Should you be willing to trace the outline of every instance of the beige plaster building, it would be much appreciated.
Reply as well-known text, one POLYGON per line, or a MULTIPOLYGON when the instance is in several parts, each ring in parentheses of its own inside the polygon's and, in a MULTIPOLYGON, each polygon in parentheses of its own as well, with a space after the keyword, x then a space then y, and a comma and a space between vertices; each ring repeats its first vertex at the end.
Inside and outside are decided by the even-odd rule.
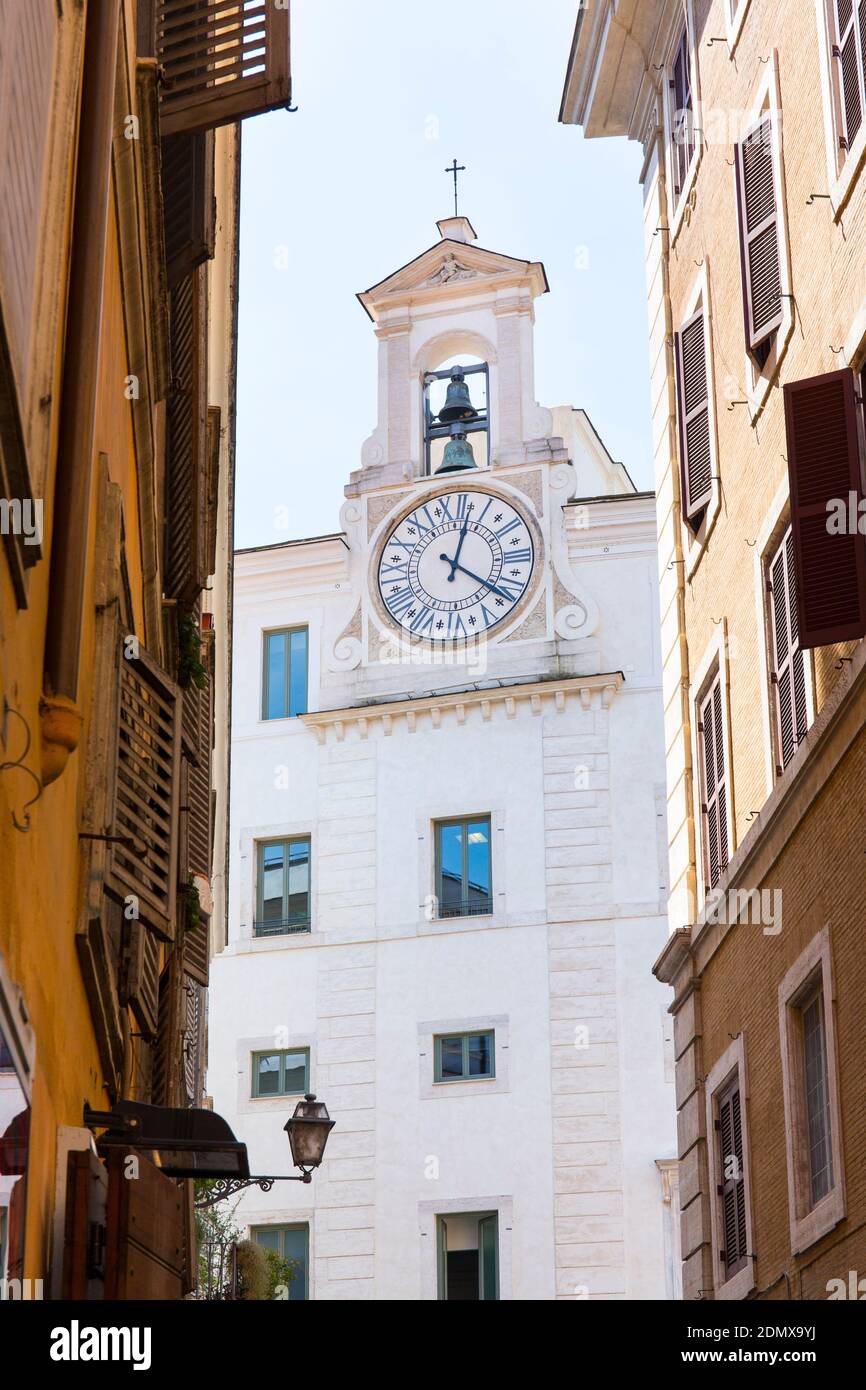
POLYGON ((866 6, 854 0, 589 0, 580 8, 559 118, 594 136, 624 136, 641 142, 666 736, 671 938, 654 971, 673 986, 685 1298, 801 1298, 846 1297, 850 1272, 866 1267, 866 1125, 862 1081, 864 814, 866 807, 866 540, 857 525, 864 466, 862 375, 866 352, 866 6))

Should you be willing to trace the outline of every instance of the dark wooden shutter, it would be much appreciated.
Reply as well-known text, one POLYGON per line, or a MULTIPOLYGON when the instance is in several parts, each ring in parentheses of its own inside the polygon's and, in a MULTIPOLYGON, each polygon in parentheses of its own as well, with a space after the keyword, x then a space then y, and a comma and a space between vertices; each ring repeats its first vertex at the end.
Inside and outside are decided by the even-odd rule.
POLYGON ((837 25, 837 44, 834 53, 838 66, 840 104, 843 120, 843 134, 839 142, 845 150, 851 148, 861 127, 863 118, 864 77, 866 71, 866 0, 834 0, 837 25))
POLYGON ((796 604, 796 586, 794 578, 794 549, 792 532, 789 528, 769 566, 769 589, 771 604, 772 667, 771 678, 774 689, 780 771, 787 767, 807 731, 808 717, 804 652, 800 648, 796 604))
POLYGON ((162 141, 162 177, 166 263, 169 288, 173 288, 198 265, 214 256, 215 240, 214 139, 212 130, 170 136, 162 141))
POLYGON ((183 1071, 186 1105, 200 1109, 204 1096, 205 1058, 205 1008, 206 992, 203 986, 187 975, 184 981, 185 1001, 185 1026, 183 1030, 183 1071))
POLYGON ((4 192, 0 201, 0 312, 20 409, 25 412, 30 373, 30 351, 34 322, 36 272, 39 262, 39 232, 43 219, 44 169, 51 114, 58 17, 56 0, 32 0, 11 4, 6 0, 0 7, 0 186, 4 192))
POLYGON ((679 424, 682 503, 684 520, 693 523, 709 503, 712 491, 712 457, 709 404, 705 315, 702 307, 676 334, 676 366, 679 424))
POLYGON ((190 1253, 187 1248, 185 1207, 187 1199, 186 1185, 167 1176, 142 1155, 138 1155, 138 1175, 130 1181, 125 1170, 126 1154, 118 1149, 110 1153, 106 1162, 108 1173, 105 1297, 111 1300, 173 1300, 182 1298, 190 1253))
POLYGON ((125 837, 130 843, 113 843, 105 885, 121 900, 132 894, 137 900, 139 918, 168 940, 174 935, 177 830, 179 811, 180 701, 176 685, 142 648, 138 657, 120 659, 120 688, 113 834, 125 837))
POLYGON ((209 975, 209 935, 210 919, 207 913, 201 912, 198 926, 185 928, 183 943, 183 971, 200 985, 207 986, 209 975))
POLYGON ((164 72, 161 94, 161 120, 164 134, 210 128, 290 104, 289 0, 160 0, 157 17, 157 53, 164 72))
POLYGON ((179 953, 173 950, 160 977, 157 1036, 152 1051, 150 1098, 152 1104, 177 1107, 182 1104, 181 1083, 182 1049, 181 1022, 185 1001, 179 953))
POLYGON ((167 532, 165 558, 165 596, 190 604, 202 590, 207 578, 207 295, 206 266, 200 265, 176 286, 171 295, 171 328, 172 394, 168 402, 167 479, 167 532))
POLYGON ((104 1298, 104 1258, 107 1216, 107 1200, 108 1180, 105 1168, 92 1149, 71 1150, 67 1156, 61 1295, 64 1300, 94 1301, 104 1298))
POLYGON ((781 324, 782 312, 778 212, 776 200, 772 117, 766 113, 735 149, 735 162, 747 348, 751 351, 759 347, 781 324))
POLYGON ((217 528, 219 512, 219 488, 221 433, 221 407, 210 405, 207 412, 207 484, 206 488, 207 508, 206 543, 206 557, 205 568, 208 576, 216 574, 217 528))
POLYGON ((184 816, 184 852, 179 875, 185 884, 190 874, 197 874, 209 879, 211 869, 212 811, 211 767, 213 738, 212 633, 204 632, 202 636, 201 660, 207 674, 202 689, 192 683, 183 690, 183 734, 184 778, 182 809, 184 816))
POLYGON ((718 1132, 720 1176, 719 1192, 721 1212, 720 1253, 726 1280, 747 1264, 748 1256, 743 1138, 740 1088, 738 1075, 724 1089, 718 1098, 716 1128, 718 1132), (733 1170, 730 1177, 726 1176, 727 1170, 733 1170))
POLYGON ((142 1034, 147 1041, 153 1040, 157 1035, 161 953, 159 939, 139 921, 133 920, 127 924, 128 931, 125 952, 126 983, 124 994, 125 1002, 131 1007, 142 1034))
POLYGON ((727 813, 727 783, 724 746, 723 709, 721 678, 717 675, 701 705, 698 729, 703 789, 702 815, 703 821, 703 841, 706 888, 714 889, 728 865, 727 813))
POLYGON ((861 495, 861 472, 854 374, 847 368, 785 385, 784 394, 799 639, 800 647, 807 648, 861 638, 866 632, 866 544, 862 535, 847 525, 843 534, 830 533, 828 503, 842 501, 847 515, 850 494, 859 502, 861 495))

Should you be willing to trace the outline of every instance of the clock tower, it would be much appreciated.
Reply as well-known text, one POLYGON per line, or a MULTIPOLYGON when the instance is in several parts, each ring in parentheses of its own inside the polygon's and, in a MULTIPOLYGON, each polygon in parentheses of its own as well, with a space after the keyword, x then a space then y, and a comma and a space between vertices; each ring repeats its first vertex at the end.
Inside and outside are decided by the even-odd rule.
POLYGON ((324 1166, 309 1187, 246 1192, 236 1214, 257 1240, 300 1259, 304 1272, 291 1297, 371 1299, 649 1298, 676 1296, 678 1237, 670 1017, 650 967, 666 941, 664 746, 656 604, 654 497, 637 492, 624 466, 612 460, 583 409, 539 406, 534 390, 534 304, 549 289, 543 265, 479 247, 467 217, 439 222, 437 242, 358 297, 378 339, 378 415, 346 487, 338 533, 237 553, 230 938, 212 968, 209 1078, 215 1105, 248 1144, 254 1172, 282 1172, 281 1125, 300 1087, 318 1092, 336 1122, 324 1166))

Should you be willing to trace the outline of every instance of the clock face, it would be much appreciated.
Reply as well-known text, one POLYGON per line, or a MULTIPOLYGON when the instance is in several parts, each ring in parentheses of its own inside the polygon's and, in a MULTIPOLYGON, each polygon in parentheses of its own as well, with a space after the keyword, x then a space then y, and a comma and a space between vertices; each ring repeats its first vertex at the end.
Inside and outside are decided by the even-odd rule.
POLYGON ((532 578, 535 559, 532 534, 523 513, 500 497, 476 489, 438 494, 419 505, 392 529, 379 553, 378 581, 381 597, 390 615, 405 632, 434 642, 470 639, 487 633, 509 619, 524 596, 532 578))

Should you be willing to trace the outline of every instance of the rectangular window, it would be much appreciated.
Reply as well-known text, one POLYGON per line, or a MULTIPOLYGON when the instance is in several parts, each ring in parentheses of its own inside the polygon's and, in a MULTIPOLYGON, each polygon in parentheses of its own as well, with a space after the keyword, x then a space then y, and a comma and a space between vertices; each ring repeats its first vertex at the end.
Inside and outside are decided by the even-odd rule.
POLYGON ((777 741, 777 773, 781 773, 788 765, 806 734, 809 722, 805 656, 799 644, 796 590, 794 572, 794 541, 790 526, 768 565, 768 588, 770 597, 771 677, 774 693, 777 741))
POLYGON ((701 779, 704 872, 706 890, 715 889, 728 864, 727 783, 721 677, 718 673, 701 702, 698 725, 700 775, 701 779))
POLYGON ((823 992, 819 985, 813 993, 800 1007, 803 1053, 803 1066, 811 1203, 813 1207, 832 1190, 833 1184, 828 1067, 823 992))
POLYGON ((273 1281, 275 1288, 288 1283, 288 1297, 290 1301, 305 1301, 309 1299, 309 1225, 304 1222, 285 1226, 255 1227, 251 1229, 251 1238, 266 1250, 272 1252, 273 1281))
POLYGON ((861 128, 866 107, 866 0, 830 0, 832 15, 831 25, 835 38, 832 53, 832 60, 835 78, 840 150, 846 153, 851 149, 861 128))
POLYGON ((492 911, 490 834, 490 816, 459 819, 435 823, 436 890, 439 918, 487 914, 492 911))
POLYGON ((311 930, 310 874, 311 844, 308 836, 260 843, 257 850, 257 904, 254 936, 270 936, 311 930))
POLYGON ((308 629, 303 627, 264 633, 263 647, 263 683, 262 716, 265 720, 297 716, 307 713, 308 669, 308 629))
POLYGON ((254 1098, 264 1098, 274 1096, 306 1095, 310 1088, 310 1049, 296 1049, 291 1051, 258 1052, 253 1054, 252 1077, 252 1094, 254 1098))
POLYGON ((717 1158, 720 1235, 719 1247, 725 1282, 748 1263, 748 1243, 744 1162, 743 1126, 739 1072, 732 1078, 718 1093, 715 1102, 716 1114, 715 1125, 717 1144, 717 1158))
POLYGON ((679 198, 684 189, 695 148, 695 138, 690 49, 688 27, 684 25, 668 74, 668 96, 672 180, 675 199, 679 198))
POLYGON ((493 1031, 479 1033, 470 1033, 435 1037, 435 1079, 437 1083, 493 1078, 495 1074, 495 1039, 493 1031))
POLYGON ((437 1257, 438 1297, 440 1301, 499 1301, 499 1261, 498 1216, 496 1212, 488 1213, 458 1213, 437 1217, 437 1257))
POLYGON ((845 1204, 838 1073, 833 1006, 832 968, 829 929, 825 928, 814 937, 784 976, 778 991, 786 1141, 791 1248, 795 1255, 807 1249, 844 1219, 846 1213, 845 1204))

